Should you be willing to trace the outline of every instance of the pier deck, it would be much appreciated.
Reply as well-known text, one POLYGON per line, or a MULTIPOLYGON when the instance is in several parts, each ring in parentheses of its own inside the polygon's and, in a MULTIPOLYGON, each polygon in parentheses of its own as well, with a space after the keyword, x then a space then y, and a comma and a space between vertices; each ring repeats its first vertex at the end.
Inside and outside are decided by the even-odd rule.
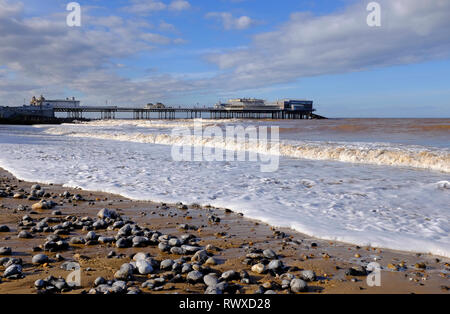
POLYGON ((53 112, 66 113, 68 118, 83 118, 83 113, 99 113, 101 119, 115 119, 118 113, 132 113, 134 119, 193 119, 197 118, 214 119, 319 119, 324 118, 313 113, 315 109, 306 111, 300 110, 231 110, 209 108, 167 108, 153 109, 139 108, 117 107, 93 107, 83 106, 85 107, 61 108, 55 107, 53 112))

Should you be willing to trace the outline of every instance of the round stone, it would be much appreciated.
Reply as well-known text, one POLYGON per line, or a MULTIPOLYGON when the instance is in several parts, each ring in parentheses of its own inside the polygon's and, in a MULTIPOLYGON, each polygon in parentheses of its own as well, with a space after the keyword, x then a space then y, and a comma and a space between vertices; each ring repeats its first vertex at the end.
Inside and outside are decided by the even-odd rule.
POLYGON ((149 257, 150 257, 148 253, 139 252, 137 253, 133 256, 133 260, 135 261, 142 260, 140 259, 144 260, 148 258, 149 257))
POLYGON ((217 260, 213 257, 209 257, 204 264, 207 265, 214 266, 212 265, 217 265, 217 260))
POLYGON ((12 253, 12 249, 9 247, 0 247, 0 255, 11 255, 12 253))
POLYGON ((147 237, 140 236, 136 236, 132 238, 133 246, 134 247, 142 247, 147 246, 148 241, 149 241, 147 237))
POLYGON ((163 270, 171 269, 173 264, 174 264, 174 261, 170 259, 165 259, 167 260, 163 260, 160 264, 160 269, 163 270))
POLYGON ((32 263, 37 264, 43 264, 48 262, 49 260, 48 256, 44 254, 36 254, 38 255, 34 255, 32 259, 32 263))
POLYGON ((259 263, 254 265, 253 265, 251 269, 251 271, 256 273, 261 274, 265 272, 266 270, 266 268, 264 264, 259 263))
POLYGON ((278 260, 273 260, 269 263, 268 268, 270 270, 277 271, 282 269, 283 268, 283 264, 282 261, 278 260))
POLYGON ((301 272, 301 279, 308 282, 314 281, 316 278, 316 274, 311 270, 305 270, 301 272))
POLYGON ((306 282, 300 279, 293 279, 290 284, 291 291, 295 293, 304 292, 307 290, 307 286, 306 282))
POLYGON ((169 245, 173 247, 173 246, 177 246, 181 245, 181 243, 179 239, 177 238, 173 238, 169 240, 168 243, 169 245))
POLYGON ((187 280, 190 282, 195 283, 199 282, 203 277, 203 274, 200 272, 195 270, 190 272, 189 272, 187 276, 187 280))
POLYGON ((117 240, 116 245, 117 248, 129 248, 131 245, 129 240, 125 238, 119 238, 121 239, 117 240))
POLYGON ((22 238, 26 239, 33 238, 33 236, 28 232, 24 230, 20 232, 19 231, 18 238, 22 238))
POLYGON ((101 219, 105 219, 107 218, 114 219, 118 218, 118 215, 116 211, 107 209, 108 208, 103 208, 98 212, 97 217, 99 217, 101 219))
POLYGON ((267 249, 263 251, 263 255, 268 259, 273 259, 277 258, 277 254, 271 249, 267 249))
POLYGON ((209 274, 209 275, 204 276, 203 279, 204 283, 208 286, 212 286, 217 285, 218 281, 218 278, 214 275, 209 274))
POLYGON ((39 289, 43 288, 46 284, 47 283, 43 280, 41 279, 39 279, 35 281, 34 284, 35 288, 39 289))
POLYGON ((22 273, 22 269, 21 265, 15 264, 14 264, 10 266, 5 269, 3 277, 9 277, 15 275, 21 275, 22 273))
POLYGON ((114 275, 114 279, 115 278, 119 280, 128 280, 129 277, 133 274, 134 268, 131 264, 125 263, 120 268, 114 275))
POLYGON ((153 272, 153 268, 151 264, 147 260, 143 259, 140 259, 136 261, 136 266, 138 270, 139 273, 143 275, 149 274, 153 272))
POLYGON ((106 280, 102 277, 97 277, 94 282, 94 286, 98 287, 97 286, 107 283, 106 282, 106 280))
POLYGON ((221 277, 223 279, 226 281, 229 281, 239 279, 239 273, 233 270, 229 270, 229 271, 224 272, 221 277))

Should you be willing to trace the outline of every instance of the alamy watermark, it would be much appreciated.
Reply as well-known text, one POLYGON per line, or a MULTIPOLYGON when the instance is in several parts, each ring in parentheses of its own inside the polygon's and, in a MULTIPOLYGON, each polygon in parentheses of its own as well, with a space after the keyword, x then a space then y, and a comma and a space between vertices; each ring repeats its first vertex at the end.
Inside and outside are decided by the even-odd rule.
POLYGON ((373 263, 368 264, 366 268, 370 273, 367 277, 366 281, 368 286, 371 287, 380 287, 381 285, 381 265, 375 262, 371 262, 373 263))
POLYGON ((370 27, 381 27, 381 5, 377 2, 370 2, 367 6, 367 11, 371 11, 367 17, 367 25, 370 27))
POLYGON ((66 270, 72 270, 72 272, 68 274, 66 278, 66 282, 69 286, 74 287, 81 287, 81 268, 79 264, 75 262, 71 262, 66 265, 66 270))
POLYGON ((171 154, 174 161, 194 161, 198 162, 205 161, 209 162, 214 161, 225 161, 230 162, 237 161, 260 162, 260 172, 274 172, 278 170, 279 166, 279 126, 270 126, 270 139, 269 136, 269 128, 266 126, 257 126, 229 125, 225 126, 225 130, 218 126, 208 126, 204 127, 202 120, 195 120, 193 129, 186 127, 180 127, 172 130, 172 137, 178 140, 172 146, 171 154))
POLYGON ((71 12, 67 15, 66 20, 67 26, 72 27, 81 27, 81 7, 79 3, 75 2, 71 2, 67 4, 66 9, 66 10, 71 12))

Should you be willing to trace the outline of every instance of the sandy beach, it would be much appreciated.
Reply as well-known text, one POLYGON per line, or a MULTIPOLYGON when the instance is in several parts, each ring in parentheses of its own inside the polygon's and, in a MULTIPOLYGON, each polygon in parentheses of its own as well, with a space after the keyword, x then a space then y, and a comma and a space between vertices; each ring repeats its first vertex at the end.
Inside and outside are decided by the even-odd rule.
POLYGON ((7 171, 0 169, 0 231, 0 248, 11 248, 2 252, 7 255, 0 255, 0 294, 63 293, 184 293, 239 293, 243 294, 266 293, 358 293, 448 293, 450 264, 448 259, 436 256, 364 247, 315 239, 291 230, 276 229, 225 209, 176 204, 168 204, 134 201, 116 195, 65 188, 61 186, 40 184, 40 190, 32 191, 33 182, 19 181, 7 171), (59 289, 54 283, 58 277, 66 278, 70 272, 61 268, 73 261, 81 266, 81 287, 72 287, 62 284, 59 289), (137 260, 135 253, 144 252, 152 271, 131 270, 124 278, 117 271, 124 265, 137 260), (368 273, 364 267, 374 261, 381 265, 381 286, 370 287, 366 281, 368 273), (139 225, 137 235, 129 235, 123 248, 117 248, 119 241, 114 238, 125 224, 139 225), (121 216, 95 224, 99 211, 105 207, 121 216), (35 204, 42 199, 55 202, 48 209, 38 209, 35 204), (6 269, 15 264, 21 265, 20 272, 10 276, 5 276, 6 269), (117 289, 112 289, 114 280, 127 285, 117 289), (62 241, 57 249, 47 243, 62 241), (138 241, 139 234, 152 235, 153 241, 144 236, 138 241), (36 256, 43 253, 48 259, 36 256), (34 193, 42 197, 29 197, 34 193))

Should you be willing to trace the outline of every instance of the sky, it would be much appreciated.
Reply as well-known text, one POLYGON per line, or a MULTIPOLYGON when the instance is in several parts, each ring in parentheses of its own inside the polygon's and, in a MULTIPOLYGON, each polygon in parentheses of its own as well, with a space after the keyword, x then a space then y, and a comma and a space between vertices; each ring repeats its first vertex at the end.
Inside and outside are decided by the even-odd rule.
POLYGON ((351 0, 95 0, 77 1, 81 8, 81 26, 69 27, 66 21, 68 0, 0 0, 0 105, 17 106, 29 101, 33 95, 43 95, 49 99, 76 96, 86 105, 140 106, 149 103, 161 102, 174 106, 209 106, 229 98, 246 97, 262 98, 270 102, 282 98, 313 99, 318 113, 330 117, 450 117, 450 0, 379 0, 381 26, 370 27, 367 22, 369 1, 351 0))

